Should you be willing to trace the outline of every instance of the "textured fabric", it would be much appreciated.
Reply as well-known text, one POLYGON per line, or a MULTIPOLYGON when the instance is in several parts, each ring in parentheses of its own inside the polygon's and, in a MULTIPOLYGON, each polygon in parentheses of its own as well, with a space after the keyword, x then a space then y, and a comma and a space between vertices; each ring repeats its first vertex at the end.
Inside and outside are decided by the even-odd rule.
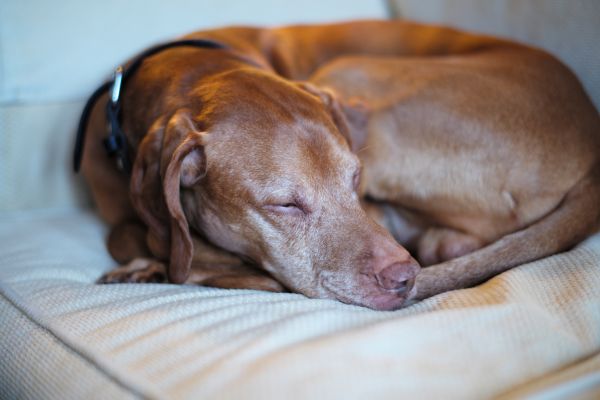
MULTIPOLYGON (((0 373, 10 377, 19 368, 30 371, 29 380, 43 386, 51 379, 32 366, 53 355, 55 345, 68 349, 97 371, 98 379, 152 398, 189 399, 340 398, 484 398, 542 394, 562 397, 600 395, 598 368, 600 341, 600 233, 571 251, 513 269, 476 288, 446 293, 397 312, 379 312, 326 300, 310 300, 300 295, 156 284, 93 285, 93 281, 113 265, 104 248, 104 229, 94 216, 75 212, 70 214, 16 213, 0 215, 0 291, 12 307, 57 339, 47 352, 23 352, 18 363, 3 364, 0 373)), ((5 360, 24 332, 20 330, 3 331, 0 359, 5 360)), ((76 378, 69 387, 70 366, 52 372, 63 373, 61 389, 65 398, 77 397, 76 378)), ((1 302, 3 325, 13 325, 14 312, 7 314, 1 302)))
POLYGON ((600 2, 596 0, 579 0, 575 1, 555 0, 413 0, 388 0, 396 16, 409 19, 454 26, 460 28, 502 36, 543 48, 557 56, 573 70, 581 81, 598 109, 600 108, 600 2))
POLYGON ((0 358, 0 399, 54 399, 58 400, 77 399, 127 399, 140 397, 127 388, 122 387, 79 354, 75 352, 17 308, 0 294, 0 358))

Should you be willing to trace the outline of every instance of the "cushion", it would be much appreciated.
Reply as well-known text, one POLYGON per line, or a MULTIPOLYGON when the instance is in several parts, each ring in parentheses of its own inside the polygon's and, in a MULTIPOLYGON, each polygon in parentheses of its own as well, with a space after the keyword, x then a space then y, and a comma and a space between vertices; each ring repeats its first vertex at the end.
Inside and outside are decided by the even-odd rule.
POLYGON ((155 398, 252 399, 277 398, 460 398, 521 397, 534 394, 559 397, 600 396, 600 234, 595 235, 572 250, 510 270, 477 287, 446 293, 394 312, 381 312, 328 300, 309 299, 297 294, 218 289, 187 285, 155 284, 95 285, 94 280, 114 266, 104 247, 105 228, 94 215, 81 211, 5 212, 0 219, 0 312, 2 316, 0 350, 0 398, 111 398, 138 396, 155 398))

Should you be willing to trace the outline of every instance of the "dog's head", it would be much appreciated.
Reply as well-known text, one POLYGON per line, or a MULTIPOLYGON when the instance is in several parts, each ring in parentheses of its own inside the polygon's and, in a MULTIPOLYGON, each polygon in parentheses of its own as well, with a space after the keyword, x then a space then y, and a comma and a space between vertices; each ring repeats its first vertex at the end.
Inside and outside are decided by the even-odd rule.
POLYGON ((157 122, 139 145, 131 182, 132 198, 136 209, 149 228, 149 244, 154 253, 169 260, 169 279, 174 282, 183 282, 188 275, 193 251, 190 230, 200 232, 213 243, 258 265, 291 290, 313 297, 330 298, 378 309, 392 309, 401 306, 411 291, 419 266, 406 250, 397 244, 388 232, 367 216, 360 203, 360 161, 351 149, 349 129, 346 118, 334 96, 311 85, 293 83, 259 71, 241 70, 221 75, 195 91, 202 109, 181 108, 174 115, 157 122))

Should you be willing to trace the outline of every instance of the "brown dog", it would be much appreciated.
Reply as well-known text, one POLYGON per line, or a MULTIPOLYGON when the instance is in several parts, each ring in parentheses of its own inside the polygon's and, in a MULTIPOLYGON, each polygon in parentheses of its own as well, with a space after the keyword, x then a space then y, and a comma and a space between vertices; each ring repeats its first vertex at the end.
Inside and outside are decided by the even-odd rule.
POLYGON ((396 21, 367 21, 333 25, 288 27, 275 29, 231 28, 194 33, 189 37, 215 39, 232 47, 228 50, 172 49, 148 58, 123 92, 123 125, 135 159, 131 178, 119 172, 99 144, 105 135, 104 98, 95 109, 89 129, 83 169, 103 218, 113 227, 108 248, 115 259, 125 265, 103 276, 102 282, 140 282, 168 280, 223 287, 297 291, 311 297, 333 298, 378 309, 389 309, 448 290, 475 285, 515 265, 564 250, 597 229, 600 219, 600 117, 574 76, 554 58, 538 50, 494 38, 473 35, 446 28, 396 21), (411 253, 424 265, 436 264, 421 270, 411 253))

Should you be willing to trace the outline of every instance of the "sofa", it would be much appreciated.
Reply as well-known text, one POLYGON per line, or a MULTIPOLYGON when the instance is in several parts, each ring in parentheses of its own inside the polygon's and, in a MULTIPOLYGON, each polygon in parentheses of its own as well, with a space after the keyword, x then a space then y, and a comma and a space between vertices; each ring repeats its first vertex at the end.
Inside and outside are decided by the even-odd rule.
POLYGON ((598 108, 600 101, 599 3, 592 0, 569 2, 529 0, 388 1, 354 2, 326 0, 297 3, 271 0, 143 1, 61 1, 0 2, 0 399, 277 399, 522 398, 557 399, 600 398, 600 234, 593 235, 569 251, 516 267, 476 287, 445 293, 393 312, 375 311, 330 300, 310 299, 298 294, 219 289, 187 285, 157 284, 97 285, 95 280, 116 265, 105 249, 107 228, 97 216, 83 180, 70 170, 75 128, 84 100, 117 64, 148 45, 203 27, 242 23, 268 25, 301 22, 319 22, 356 18, 409 18, 498 34, 542 46, 556 53, 579 75, 598 108))

